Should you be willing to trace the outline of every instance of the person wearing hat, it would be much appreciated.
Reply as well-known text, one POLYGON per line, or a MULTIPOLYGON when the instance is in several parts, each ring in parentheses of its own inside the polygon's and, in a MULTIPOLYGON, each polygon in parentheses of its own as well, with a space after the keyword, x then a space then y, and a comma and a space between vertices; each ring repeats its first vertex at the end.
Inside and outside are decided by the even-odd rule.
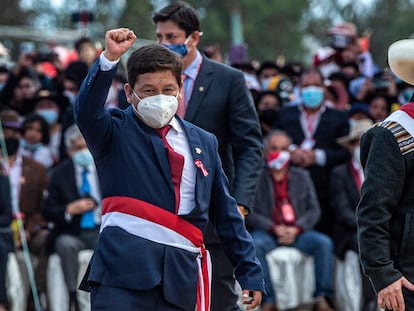
MULTIPOLYGON (((364 179, 363 171, 360 162, 360 136, 373 125, 372 120, 365 118, 365 119, 352 120, 349 134, 343 137, 337 139, 337 142, 347 148, 352 157, 349 162, 334 167, 330 176, 331 192, 330 199, 332 212, 332 222, 334 223, 332 237, 335 248, 335 254, 339 260, 344 260, 346 251, 352 251, 358 253, 357 232, 357 224, 355 214, 356 207, 360 198, 361 185, 364 179)), ((367 277, 362 275, 361 279, 362 283, 362 305, 360 310, 368 311, 372 311, 376 310, 375 295, 367 277)))
MULTIPOLYGON (((43 197, 48 181, 48 172, 44 166, 31 158, 24 156, 18 151, 22 130, 22 124, 19 116, 14 110, 4 110, 0 112, 0 119, 3 129, 7 155, 2 154, 1 161, 1 166, 3 170, 9 177, 12 188, 11 197, 18 207, 23 218, 23 224, 25 231, 25 235, 30 253, 38 259, 38 263, 34 270, 36 283, 39 294, 46 294, 46 275, 47 259, 45 246, 48 234, 47 223, 42 215, 43 201, 43 197)), ((26 271, 24 257, 22 251, 22 244, 19 232, 15 232, 15 247, 17 251, 16 255, 21 268, 24 285, 23 291, 28 295, 29 281, 26 271)), ((27 298, 31 299, 31 295, 27 298)))
POLYGON ((262 265, 267 293, 263 299, 261 311, 276 311, 276 295, 272 287, 266 255, 275 248, 282 245, 293 247, 313 257, 315 261, 315 276, 316 282, 314 311, 331 311, 333 298, 333 245, 331 240, 328 236, 313 229, 319 218, 321 211, 313 183, 309 173, 304 169, 290 165, 290 154, 288 150, 291 143, 289 136, 285 132, 278 130, 272 130, 264 139, 264 151, 265 159, 258 184, 254 209, 246 220, 246 226, 251 233, 255 244, 257 255, 262 265))
POLYGON ((44 118, 48 125, 48 135, 50 138, 48 141, 47 146, 50 150, 52 158, 52 165, 57 164, 61 158, 61 149, 60 151, 61 144, 63 127, 61 121, 62 115, 70 105, 68 98, 63 95, 58 93, 55 91, 47 89, 40 89, 31 101, 27 108, 29 113, 39 115, 44 118))
MULTIPOLYGON (((358 240, 361 261, 364 271, 369 278, 378 296, 377 303, 382 309, 393 310, 414 310, 414 250, 412 241, 414 189, 414 98, 412 97, 409 103, 403 105, 384 120, 371 128, 361 137, 361 161, 364 171, 365 178, 361 191, 361 197, 357 209, 358 240)), ((414 41, 406 39, 395 42, 388 48, 388 62, 392 71, 401 79, 414 85, 413 73, 414 61, 413 55, 414 47, 414 41)))

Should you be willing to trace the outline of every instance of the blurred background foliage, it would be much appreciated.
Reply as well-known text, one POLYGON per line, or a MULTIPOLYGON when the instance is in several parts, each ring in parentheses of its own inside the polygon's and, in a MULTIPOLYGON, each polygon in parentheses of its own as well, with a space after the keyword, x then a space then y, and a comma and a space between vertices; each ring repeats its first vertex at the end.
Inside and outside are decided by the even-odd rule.
MULTIPOLYGON (((201 19, 203 35, 201 45, 219 44, 225 56, 232 45, 241 43, 246 46, 249 60, 296 60, 309 64, 311 60, 311 56, 318 46, 328 45, 327 29, 343 21, 353 22, 357 26, 359 35, 371 35, 370 48, 375 61, 381 68, 387 65, 387 48, 393 42, 399 39, 410 37, 414 31, 412 20, 414 13, 414 0, 373 0, 357 1, 335 0, 225 0, 187 0, 197 10, 201 19)), ((160 0, 23 0, 18 1, 0 0, 0 41, 11 46, 15 40, 37 39, 36 32, 45 40, 59 41, 59 32, 65 30, 73 30, 74 36, 88 35, 103 42, 105 30, 115 27, 130 27, 142 39, 155 40, 154 26, 151 20, 152 13, 170 1, 160 0), (3 29, 11 26, 28 27, 27 35, 31 38, 17 38, 3 29), (76 14, 89 12, 85 22, 76 20, 76 14)), ((63 34, 60 41, 70 41, 71 37, 63 39, 63 34)))

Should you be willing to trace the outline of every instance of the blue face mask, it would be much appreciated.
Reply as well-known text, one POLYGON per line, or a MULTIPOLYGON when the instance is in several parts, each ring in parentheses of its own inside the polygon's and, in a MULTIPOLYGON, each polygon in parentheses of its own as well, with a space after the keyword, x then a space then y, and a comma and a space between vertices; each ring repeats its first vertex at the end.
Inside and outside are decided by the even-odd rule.
POLYGON ((323 88, 315 86, 310 86, 302 88, 301 94, 304 106, 305 106, 309 108, 315 108, 319 107, 322 103, 324 96, 324 92, 323 88))
POLYGON ((186 45, 188 42, 190 38, 189 36, 185 41, 184 43, 180 44, 169 44, 165 43, 161 44, 170 50, 178 54, 183 58, 184 57, 188 54, 188 50, 186 45))
POLYGON ((261 85, 262 91, 265 91, 269 90, 269 85, 270 83, 273 78, 274 77, 268 77, 270 78, 266 78, 261 81, 261 85))
POLYGON ((94 160, 93 161, 93 157, 89 150, 86 148, 76 152, 72 155, 72 160, 77 164, 81 166, 86 167, 92 164, 94 160))
POLYGON ((21 146, 25 149, 30 151, 33 152, 40 148, 43 144, 41 143, 32 144, 28 143, 25 139, 22 139, 20 142, 21 146))
POLYGON ((38 110, 36 113, 41 116, 46 120, 49 125, 52 124, 54 124, 58 119, 58 113, 56 110, 52 109, 41 109, 43 110, 38 110))

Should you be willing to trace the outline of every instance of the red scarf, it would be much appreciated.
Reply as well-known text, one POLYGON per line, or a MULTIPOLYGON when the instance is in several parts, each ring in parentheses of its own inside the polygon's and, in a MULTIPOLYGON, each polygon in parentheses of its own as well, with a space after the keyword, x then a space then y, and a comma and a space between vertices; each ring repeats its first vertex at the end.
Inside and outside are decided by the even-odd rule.
POLYGON ((288 189, 288 174, 280 181, 273 180, 274 191, 275 195, 275 203, 272 217, 275 224, 278 225, 283 224, 288 225, 292 225, 296 222, 296 217, 292 206, 289 198, 288 189))

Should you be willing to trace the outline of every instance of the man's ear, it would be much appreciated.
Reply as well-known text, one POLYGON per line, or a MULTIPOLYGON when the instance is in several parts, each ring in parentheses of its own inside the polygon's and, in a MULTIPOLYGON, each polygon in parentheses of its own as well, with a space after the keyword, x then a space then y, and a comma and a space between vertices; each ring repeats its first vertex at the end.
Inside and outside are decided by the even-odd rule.
POLYGON ((191 37, 190 44, 191 45, 196 47, 196 49, 199 44, 201 35, 202 35, 202 32, 196 31, 195 31, 189 36, 191 37))
POLYGON ((132 89, 129 84, 130 83, 125 83, 124 86, 124 90, 127 100, 128 103, 132 103, 132 89))

